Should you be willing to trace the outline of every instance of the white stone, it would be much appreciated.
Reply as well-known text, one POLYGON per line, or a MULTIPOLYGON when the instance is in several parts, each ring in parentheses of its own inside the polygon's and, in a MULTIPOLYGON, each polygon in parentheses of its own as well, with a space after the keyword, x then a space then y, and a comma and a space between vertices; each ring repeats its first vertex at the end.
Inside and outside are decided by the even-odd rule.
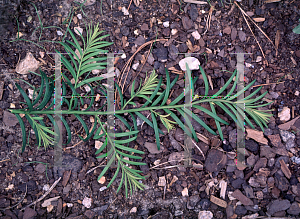
POLYGON ((124 15, 129 15, 129 13, 127 9, 125 8, 127 7, 122 7, 122 11, 124 15))
POLYGON ((169 21, 165 21, 164 23, 163 21, 163 26, 167 28, 169 27, 169 21))
POLYGON ((213 216, 212 212, 208 211, 200 211, 198 215, 198 219, 212 219, 213 217, 213 216))
POLYGON ((186 62, 188 65, 190 70, 198 70, 200 65, 200 61, 197 58, 193 57, 188 57, 186 58, 185 58, 179 61, 179 65, 181 69, 181 70, 186 71, 186 62))
POLYGON ((104 184, 106 180, 105 176, 102 176, 98 181, 98 183, 103 184, 104 184))
POLYGON ((75 33, 80 36, 80 34, 82 35, 83 32, 83 29, 79 27, 74 27, 74 31, 75 33), (79 33, 81 33, 79 34, 79 33))
POLYGON ((82 203, 86 208, 90 208, 92 203, 92 199, 87 197, 85 197, 82 202, 82 203))
POLYGON ((48 191, 50 188, 51 187, 47 184, 46 183, 43 187, 43 191, 48 191))
POLYGON ((103 143, 99 141, 95 141, 95 147, 97 150, 101 148, 100 147, 104 144, 103 143))
POLYGON ((77 18, 81 20, 82 19, 82 15, 80 13, 79 15, 78 13, 77 18))
POLYGON ((66 203, 68 208, 69 208, 73 207, 73 203, 66 203))
POLYGON ((172 29, 171 32, 172 36, 173 35, 177 34, 178 30, 176 29, 172 29))
POLYGON ((290 120, 291 115, 290 114, 290 108, 286 107, 284 107, 282 111, 278 113, 278 117, 279 117, 281 121, 285 122, 289 120, 290 120))
POLYGON ((134 70, 138 70, 137 69, 139 65, 138 61, 137 63, 133 64, 132 67, 134 70))
POLYGON ((63 33, 62 32, 58 30, 57 33, 58 36, 63 36, 63 33))
POLYGON ((189 188, 185 187, 182 192, 182 196, 188 196, 188 189, 189 188))
POLYGON ((136 213, 137 211, 137 207, 133 207, 130 211, 130 213, 136 213))
POLYGON ((261 56, 257 56, 256 62, 258 62, 262 61, 262 57, 261 56))
POLYGON ((105 186, 101 187, 99 190, 100 192, 106 190, 108 188, 105 186))
POLYGON ((194 31, 193 33, 192 31, 192 37, 193 35, 194 39, 199 40, 201 37, 198 31, 194 31))
POLYGON ((299 91, 295 91, 295 96, 299 96, 299 91))
POLYGON ((91 90, 89 86, 87 85, 85 85, 84 87, 86 91, 86 92, 90 92, 91 90))

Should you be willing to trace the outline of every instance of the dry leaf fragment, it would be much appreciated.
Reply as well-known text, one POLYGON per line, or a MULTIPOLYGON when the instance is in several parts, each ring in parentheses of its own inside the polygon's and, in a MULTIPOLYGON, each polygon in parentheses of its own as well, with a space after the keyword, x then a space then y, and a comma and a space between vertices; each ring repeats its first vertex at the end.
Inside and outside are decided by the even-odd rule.
POLYGON ((286 130, 286 131, 290 129, 290 128, 300 117, 299 115, 298 117, 297 117, 290 121, 286 123, 279 125, 278 128, 282 130, 286 130))
POLYGON ((285 162, 283 160, 279 160, 281 167, 281 169, 285 176, 289 179, 291 178, 291 173, 285 162))
POLYGON ((36 60, 32 54, 33 53, 28 52, 26 55, 25 59, 24 59, 18 64, 16 68, 16 72, 20 74, 26 74, 30 72, 28 71, 33 71, 33 72, 38 69, 40 63, 36 60))
POLYGON ((260 143, 265 144, 263 145, 268 145, 268 141, 264 136, 262 131, 258 131, 253 129, 246 129, 247 133, 247 138, 251 138, 260 143))

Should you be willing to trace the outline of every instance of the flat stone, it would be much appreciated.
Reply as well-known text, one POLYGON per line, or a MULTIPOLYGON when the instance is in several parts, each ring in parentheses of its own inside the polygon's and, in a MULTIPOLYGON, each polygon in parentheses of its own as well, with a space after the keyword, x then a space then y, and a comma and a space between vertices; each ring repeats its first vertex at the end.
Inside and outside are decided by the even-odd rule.
POLYGON ((211 149, 208 153, 207 158, 206 156, 205 166, 206 170, 210 172, 218 172, 223 168, 224 168, 227 162, 227 155, 220 151, 215 149, 211 149))
POLYGON ((196 21, 198 16, 198 10, 196 4, 191 4, 191 9, 189 11, 189 15, 192 21, 196 21))
POLYGON ((145 23, 140 26, 142 27, 140 27, 142 31, 148 31, 149 29, 148 24, 145 23))
POLYGON ((253 140, 245 140, 245 148, 250 151, 253 152, 254 152, 258 151, 259 147, 259 145, 253 140))
POLYGON ((277 197, 278 199, 280 195, 280 191, 277 187, 273 187, 272 192, 272 196, 277 199, 277 197))
POLYGON ((281 121, 285 122, 289 120, 290 120, 291 117, 290 108, 286 107, 283 107, 282 111, 278 113, 278 117, 279 117, 281 121))
POLYGON ((181 152, 175 152, 171 153, 168 159, 168 161, 169 161, 171 165, 176 165, 176 164, 184 159, 184 154, 185 152, 183 151, 181 152))
POLYGON ((79 171, 82 167, 82 161, 71 155, 67 154, 62 156, 62 166, 54 166, 54 175, 57 177, 63 177, 63 174, 65 171, 72 170, 72 173, 75 173, 79 171))
POLYGON ((154 143, 146 142, 144 145, 148 150, 151 154, 157 154, 162 152, 163 151, 163 147, 161 145, 160 150, 158 150, 157 145, 158 144, 154 143))
POLYGON ((287 211, 288 214, 295 215, 299 215, 300 213, 300 208, 298 203, 296 202, 294 202, 287 211))
POLYGON ((238 31, 239 38, 241 42, 242 42, 246 41, 246 36, 245 32, 241 31, 238 31))
POLYGON ((198 219, 212 219, 213 217, 213 213, 209 211, 200 211, 198 215, 198 219))
POLYGON ((23 217, 23 219, 33 219, 37 214, 37 212, 31 208, 27 207, 24 212, 23 217))
POLYGON ((242 184, 246 183, 245 182, 245 181, 246 180, 239 178, 236 179, 231 182, 232 187, 236 189, 241 188, 242 184))
POLYGON ((244 205, 253 205, 253 201, 245 196, 239 189, 238 189, 234 191, 231 195, 240 201, 242 201, 240 202, 244 205))
POLYGON ((188 30, 192 28, 193 26, 193 21, 187 17, 183 17, 182 20, 182 25, 185 30, 188 30))
POLYGON ((287 191, 289 188, 289 181, 286 179, 287 178, 278 174, 275 174, 275 185, 279 190, 283 191, 287 191))
POLYGON ((223 33, 228 34, 228 35, 231 34, 231 28, 228 26, 223 29, 223 33))
POLYGON ((39 172, 40 173, 44 173, 46 169, 46 165, 45 165, 41 163, 40 163, 35 167, 35 171, 39 172))
POLYGON ((91 210, 87 210, 84 214, 87 218, 91 219, 95 217, 94 216, 97 214, 95 212, 91 210))
POLYGON ((246 184, 243 184, 243 188, 245 192, 247 198, 254 198, 253 188, 250 186, 246 184))
POLYGON ((4 111, 3 116, 3 121, 6 126, 15 126, 18 122, 18 121, 17 117, 13 114, 7 111, 4 111))
POLYGON ((176 60, 177 56, 178 58, 178 52, 179 54, 178 48, 173 44, 171 44, 168 48, 169 55, 168 53, 168 55, 171 59, 176 60))
POLYGON ((286 142, 290 139, 294 139, 293 140, 295 139, 295 135, 292 133, 284 130, 280 130, 280 134, 283 141, 286 142))
POLYGON ((110 206, 108 204, 98 207, 92 209, 92 211, 96 212, 98 216, 99 215, 103 215, 103 212, 110 206))
POLYGON ((153 50, 153 54, 155 54, 158 59, 158 61, 162 62, 166 62, 168 58, 168 52, 167 48, 163 47, 158 48, 153 50))
POLYGON ((276 201, 272 201, 272 202, 268 208, 267 214, 271 216, 275 214, 277 212, 283 211, 287 209, 291 206, 290 201, 286 200, 274 200, 276 201))
POLYGON ((253 170, 256 172, 261 168, 266 167, 268 159, 267 161, 267 158, 260 158, 256 163, 253 170))
POLYGON ((243 206, 242 205, 238 205, 235 210, 235 214, 239 216, 246 215, 247 211, 247 209, 243 206))
POLYGON ((236 39, 237 33, 237 29, 236 28, 232 28, 231 35, 231 39, 232 41, 236 39))
POLYGON ((145 38, 143 36, 139 36, 134 42, 134 44, 138 45, 139 46, 143 45, 145 42, 145 38))
POLYGON ((289 150, 295 147, 296 147, 295 141, 291 138, 286 142, 286 149, 289 150))
POLYGON ((274 158, 275 156, 274 150, 270 147, 268 146, 261 146, 260 149, 260 155, 261 157, 265 157, 269 159, 270 158, 274 158))

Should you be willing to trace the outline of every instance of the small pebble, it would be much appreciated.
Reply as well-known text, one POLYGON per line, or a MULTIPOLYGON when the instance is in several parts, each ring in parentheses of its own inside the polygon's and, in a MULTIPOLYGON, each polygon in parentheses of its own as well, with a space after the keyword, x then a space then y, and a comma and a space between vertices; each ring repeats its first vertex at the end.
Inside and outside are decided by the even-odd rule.
POLYGON ((165 21, 167 22, 163 22, 163 26, 167 28, 169 27, 169 21, 165 21))

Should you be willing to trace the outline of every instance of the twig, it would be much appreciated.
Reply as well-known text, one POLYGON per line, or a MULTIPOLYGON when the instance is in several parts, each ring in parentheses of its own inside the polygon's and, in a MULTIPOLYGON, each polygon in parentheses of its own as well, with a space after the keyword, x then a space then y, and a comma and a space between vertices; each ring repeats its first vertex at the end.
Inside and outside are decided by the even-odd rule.
POLYGON ((39 202, 43 199, 51 192, 61 179, 61 177, 57 180, 56 180, 46 193, 38 199, 25 207, 20 210, 22 211, 26 209, 26 208, 31 206, 34 205, 39 202))
POLYGON ((252 86, 252 88, 262 86, 274 84, 277 84, 284 83, 284 81, 282 82, 277 82, 265 84, 256 85, 252 86))
POLYGON ((85 175, 89 174, 91 172, 96 169, 100 167, 107 166, 105 165, 101 165, 107 160, 105 159, 101 164, 91 169, 87 172, 86 173, 85 175))
POLYGON ((209 4, 207 2, 203 1, 189 0, 182 0, 186 3, 200 4, 202 5, 205 4, 209 4))
POLYGON ((234 1, 234 4, 239 8, 242 13, 243 14, 248 17, 253 24, 260 30, 263 34, 271 43, 275 49, 277 52, 277 50, 273 42, 272 41, 266 34, 256 23, 244 10, 240 7, 236 1, 234 1))
POLYGON ((132 3, 132 0, 131 0, 127 9, 128 12, 129 10, 129 9, 132 3))
POLYGON ((3 162, 9 161, 11 159, 4 159, 6 160, 1 160, 0 163, 3 162))
POLYGON ((265 58, 265 55, 263 50, 259 42, 253 32, 244 14, 242 13, 244 20, 245 20, 247 25, 250 30, 258 45, 261 51, 264 58, 265 58))
POLYGON ((27 185, 26 183, 26 188, 25 193, 23 197, 19 202, 12 206, 4 208, 0 208, 0 210, 3 210, 1 211, 11 209, 17 206, 23 201, 27 194, 27 185))

